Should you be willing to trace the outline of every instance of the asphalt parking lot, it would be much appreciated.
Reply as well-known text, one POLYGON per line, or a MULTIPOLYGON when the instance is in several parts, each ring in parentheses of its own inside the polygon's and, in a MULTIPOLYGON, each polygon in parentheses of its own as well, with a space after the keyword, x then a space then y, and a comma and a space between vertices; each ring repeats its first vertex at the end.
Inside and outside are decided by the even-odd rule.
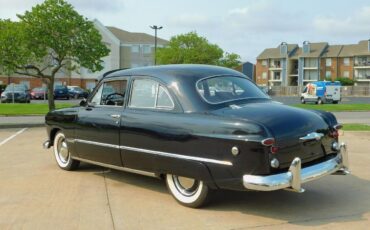
POLYGON ((325 229, 367 229, 370 224, 370 173, 369 166, 370 132, 344 132, 340 138, 349 145, 349 154, 352 174, 348 176, 329 176, 305 185, 306 193, 299 194, 286 191, 266 192, 244 192, 218 191, 211 204, 201 209, 192 209, 180 206, 166 190, 165 183, 157 179, 83 164, 78 171, 68 172, 59 169, 54 160, 52 150, 45 150, 40 146, 46 138, 45 128, 30 128, 28 129, 0 129, 0 229, 247 229, 251 228, 276 229, 316 228, 325 229))

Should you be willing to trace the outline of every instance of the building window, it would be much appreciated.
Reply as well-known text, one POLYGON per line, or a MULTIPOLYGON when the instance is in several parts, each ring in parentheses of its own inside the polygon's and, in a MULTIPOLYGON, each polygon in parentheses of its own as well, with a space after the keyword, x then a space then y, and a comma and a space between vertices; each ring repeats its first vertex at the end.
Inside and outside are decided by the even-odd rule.
POLYGON ((332 62, 331 58, 326 58, 326 67, 331 67, 332 63, 332 62))
POLYGON ((131 52, 134 53, 139 53, 140 49, 140 46, 138 45, 132 45, 131 48, 131 52))
POLYGON ((317 66, 317 59, 313 58, 305 58, 304 63, 304 67, 313 68, 317 68, 318 64, 317 66))
POLYGON ((276 81, 281 81, 281 72, 272 72, 272 75, 271 80, 276 81))
POLYGON ((151 49, 150 45, 143 45, 143 53, 146 54, 150 54, 151 53, 151 49))
POLYGON ((326 71, 326 75, 325 73, 326 78, 331 78, 331 71, 326 71))
POLYGON ((314 80, 318 80, 318 71, 316 70, 306 70, 304 73, 304 80, 310 80, 310 81, 314 80))
POLYGON ((350 58, 345 58, 343 59, 343 63, 345 66, 349 66, 350 64, 350 58))
POLYGON ((279 60, 273 60, 272 62, 271 60, 270 67, 273 68, 281 68, 281 61, 279 60))
POLYGON ((349 78, 349 71, 344 71, 343 74, 344 79, 345 78, 349 78))
POLYGON ((261 65, 263 66, 267 66, 267 60, 262 60, 261 65))
POLYGON ((263 72, 262 75, 262 79, 267 79, 267 72, 263 72))

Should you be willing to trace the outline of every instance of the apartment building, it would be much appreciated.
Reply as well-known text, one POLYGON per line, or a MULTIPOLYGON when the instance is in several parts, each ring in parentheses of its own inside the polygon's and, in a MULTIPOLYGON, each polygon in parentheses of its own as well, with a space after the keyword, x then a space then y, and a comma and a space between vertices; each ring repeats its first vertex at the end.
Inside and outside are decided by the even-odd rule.
MULTIPOLYGON (((73 71, 73 72, 61 69, 58 73, 55 80, 55 84, 76 85, 89 89, 94 88, 99 77, 106 72, 114 69, 125 68, 129 68, 152 65, 154 64, 154 49, 155 37, 145 33, 136 33, 130 32, 114 27, 107 27, 97 20, 94 20, 95 28, 99 31, 102 36, 102 41, 111 51, 108 56, 102 58, 103 62, 103 70, 98 72, 92 72, 85 68, 81 68, 77 71, 73 71)), ((46 84, 41 79, 20 75, 4 76, 0 76, 0 84, 6 84, 13 83, 26 85, 30 88, 39 87, 46 84)), ((163 47, 169 42, 161 38, 157 38, 157 47, 163 47)))
POLYGON ((257 57, 256 72, 256 80, 257 84, 265 86, 301 86, 313 81, 328 79, 334 80, 338 77, 353 79, 356 85, 370 85, 370 40, 364 40, 357 44, 343 45, 330 45, 326 42, 312 43, 305 41, 301 47, 295 44, 282 43, 276 48, 270 48, 266 49, 257 57))

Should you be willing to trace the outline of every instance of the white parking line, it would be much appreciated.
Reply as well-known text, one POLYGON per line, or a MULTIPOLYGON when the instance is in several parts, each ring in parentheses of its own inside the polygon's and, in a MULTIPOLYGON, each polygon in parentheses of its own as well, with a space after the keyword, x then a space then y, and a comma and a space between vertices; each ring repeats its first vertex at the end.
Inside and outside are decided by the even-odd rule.
POLYGON ((1 142, 0 141, 0 146, 1 146, 7 142, 14 138, 18 135, 22 133, 29 128, 23 128, 23 129, 19 131, 11 136, 7 138, 1 142))

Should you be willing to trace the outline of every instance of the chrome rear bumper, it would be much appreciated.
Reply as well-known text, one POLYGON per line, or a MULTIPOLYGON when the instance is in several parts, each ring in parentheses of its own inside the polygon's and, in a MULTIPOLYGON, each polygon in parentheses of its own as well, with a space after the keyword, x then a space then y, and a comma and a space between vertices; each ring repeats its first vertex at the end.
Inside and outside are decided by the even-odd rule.
POLYGON ((292 162, 288 171, 289 172, 267 176, 245 175, 243 177, 243 184, 246 189, 264 191, 271 191, 281 189, 290 189, 297 192, 304 192, 304 189, 300 186, 304 183, 321 178, 321 177, 332 174, 340 174, 345 175, 349 173, 348 168, 348 155, 346 146, 343 142, 340 146, 340 150, 337 156, 331 159, 321 163, 307 167, 301 169, 301 159, 297 157, 292 162))

